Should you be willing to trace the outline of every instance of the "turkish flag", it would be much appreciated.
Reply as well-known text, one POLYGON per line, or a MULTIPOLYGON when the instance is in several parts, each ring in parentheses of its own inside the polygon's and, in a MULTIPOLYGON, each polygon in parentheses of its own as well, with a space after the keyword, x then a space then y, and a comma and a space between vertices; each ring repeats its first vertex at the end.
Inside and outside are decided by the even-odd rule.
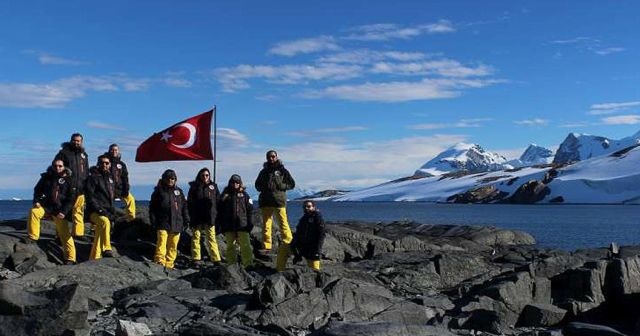
POLYGON ((215 110, 209 111, 182 121, 150 137, 146 140, 138 147, 135 160, 137 162, 175 161, 182 160, 213 160, 210 137, 212 116, 215 110))

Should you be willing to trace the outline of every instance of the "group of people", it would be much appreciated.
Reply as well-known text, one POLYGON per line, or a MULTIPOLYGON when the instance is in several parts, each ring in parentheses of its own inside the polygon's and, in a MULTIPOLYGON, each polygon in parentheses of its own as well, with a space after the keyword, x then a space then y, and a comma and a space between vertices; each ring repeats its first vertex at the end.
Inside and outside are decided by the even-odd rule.
MULTIPOLYGON (((65 264, 76 264, 74 237, 84 237, 85 207, 94 230, 94 237, 89 258, 113 257, 110 238, 111 226, 116 217, 115 200, 119 198, 124 203, 126 220, 133 220, 135 216, 135 197, 131 194, 126 163, 122 162, 118 144, 111 144, 107 152, 99 156, 96 166, 89 168, 87 155, 83 147, 83 136, 75 132, 54 158, 51 165, 41 177, 34 189, 33 206, 28 217, 28 242, 38 241, 40 234, 40 220, 46 216, 52 218, 63 249, 65 264), (73 225, 69 229, 69 219, 73 225)), ((212 262, 219 264, 222 260, 216 239, 216 229, 224 235, 226 243, 225 259, 228 264, 237 263, 238 247, 242 266, 249 267, 254 264, 254 253, 250 240, 250 233, 253 228, 253 202, 239 175, 233 173, 224 189, 220 192, 208 168, 202 168, 190 183, 187 195, 177 184, 177 173, 169 168, 163 172, 150 198, 149 217, 151 225, 155 228, 157 237, 154 261, 168 269, 174 268, 178 252, 178 244, 181 232, 188 227, 192 230, 191 255, 193 266, 198 267, 202 265, 201 241, 203 237, 212 262)), ((262 248, 256 253, 269 256, 273 245, 272 229, 274 221, 279 225, 280 241, 276 257, 276 270, 283 271, 290 256, 294 254, 294 262, 304 257, 313 270, 320 270, 321 253, 325 232, 323 219, 314 202, 308 199, 302 203, 304 214, 300 219, 295 233, 291 231, 286 210, 286 191, 294 189, 295 181, 279 159, 276 150, 268 150, 266 160, 254 184, 259 194, 259 206, 263 223, 262 248)))

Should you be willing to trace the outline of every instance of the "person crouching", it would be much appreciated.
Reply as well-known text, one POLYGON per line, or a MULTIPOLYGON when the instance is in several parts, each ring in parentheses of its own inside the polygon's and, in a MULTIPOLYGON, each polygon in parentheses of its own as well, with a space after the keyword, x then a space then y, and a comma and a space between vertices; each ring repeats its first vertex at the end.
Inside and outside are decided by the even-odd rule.
POLYGON ((300 219, 297 225, 292 244, 294 252, 294 262, 301 257, 305 258, 309 267, 316 271, 320 271, 320 262, 323 244, 325 236, 325 224, 322 216, 320 212, 316 207, 314 202, 310 200, 303 201, 303 208, 304 214, 300 219))
POLYGON ((242 266, 247 267, 253 265, 253 254, 250 242, 250 232, 253 227, 253 201, 245 190, 240 176, 234 173, 229 180, 227 185, 223 191, 218 206, 218 215, 217 220, 220 230, 224 234, 226 242, 226 262, 229 264, 235 264, 237 260, 236 244, 239 244, 242 266))
POLYGON ((177 250, 180 234, 184 227, 189 225, 189 219, 188 208, 184 193, 176 184, 177 178, 175 171, 168 169, 162 175, 151 196, 149 208, 150 221, 152 225, 157 231, 157 240, 154 261, 168 269, 173 269, 177 254, 177 250))

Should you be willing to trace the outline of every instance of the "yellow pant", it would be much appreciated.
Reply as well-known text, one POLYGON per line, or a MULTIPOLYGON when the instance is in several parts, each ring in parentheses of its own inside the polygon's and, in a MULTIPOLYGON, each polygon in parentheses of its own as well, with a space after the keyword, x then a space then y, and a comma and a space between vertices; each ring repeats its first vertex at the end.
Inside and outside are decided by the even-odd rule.
POLYGON ((121 199, 125 206, 125 210, 127 214, 128 219, 131 220, 135 219, 136 215, 136 206, 135 199, 131 192, 126 197, 122 197, 121 199))
POLYGON ((225 232, 226 250, 226 260, 227 264, 235 264, 237 261, 237 257, 236 242, 239 244, 240 248, 241 259, 243 266, 247 267, 253 264, 253 254, 252 249, 250 243, 250 236, 248 232, 225 232))
POLYGON ((272 225, 274 218, 278 222, 282 241, 285 244, 290 244, 293 238, 288 222, 287 215, 285 206, 281 208, 269 207, 260 208, 263 222, 263 244, 264 249, 269 250, 272 248, 272 225))
POLYGON ((306 259, 307 263, 307 265, 315 271, 320 271, 320 260, 314 260, 306 259))
POLYGON ((108 217, 101 216, 97 213, 91 213, 90 219, 95 228, 94 237, 89 258, 92 260, 101 258, 104 251, 108 251, 112 250, 110 238, 110 231, 111 223, 108 217))
POLYGON ((209 252, 210 259, 215 262, 219 262, 221 259, 216 238, 215 226, 212 226, 201 229, 194 229, 192 238, 191 243, 191 255, 193 260, 201 260, 201 236, 204 232, 206 247, 209 252))
POLYGON ((72 209, 73 225, 73 235, 77 237, 84 236, 85 232, 84 220, 85 202, 85 195, 79 195, 76 199, 72 209))
MULTIPOLYGON (((56 231, 62 245, 65 260, 76 262, 76 251, 74 241, 70 233, 67 220, 53 217, 53 220, 56 225, 56 231)), ((33 240, 38 240, 40 235, 41 220, 45 215, 45 210, 41 206, 32 208, 28 217, 28 237, 33 240)))
POLYGON ((156 249, 154 257, 154 262, 164 266, 169 269, 174 269, 174 263, 177 257, 177 249, 180 236, 180 233, 170 233, 165 230, 157 230, 157 238, 156 249))

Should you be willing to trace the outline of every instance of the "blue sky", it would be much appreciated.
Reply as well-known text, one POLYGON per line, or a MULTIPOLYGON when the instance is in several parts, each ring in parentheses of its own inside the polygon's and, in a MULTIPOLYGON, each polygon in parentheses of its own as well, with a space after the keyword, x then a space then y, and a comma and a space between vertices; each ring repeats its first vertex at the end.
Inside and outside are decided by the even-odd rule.
POLYGON ((616 139, 636 133, 640 127, 639 2, 622 0, 611 4, 598 1, 394 1, 274 1, 112 1, 105 3, 78 1, 8 1, 0 2, 0 111, 4 124, 0 139, 0 197, 29 197, 31 189, 61 145, 74 132, 83 133, 92 164, 111 142, 120 143, 135 187, 147 191, 165 168, 176 168, 183 188, 202 166, 212 167, 212 162, 134 163, 135 149, 148 136, 186 118, 218 106, 218 181, 225 181, 235 172, 252 184, 261 166, 265 151, 274 147, 301 187, 311 189, 364 187, 411 174, 422 164, 458 141, 472 142, 515 159, 531 142, 554 149, 571 132, 594 134, 616 139))

